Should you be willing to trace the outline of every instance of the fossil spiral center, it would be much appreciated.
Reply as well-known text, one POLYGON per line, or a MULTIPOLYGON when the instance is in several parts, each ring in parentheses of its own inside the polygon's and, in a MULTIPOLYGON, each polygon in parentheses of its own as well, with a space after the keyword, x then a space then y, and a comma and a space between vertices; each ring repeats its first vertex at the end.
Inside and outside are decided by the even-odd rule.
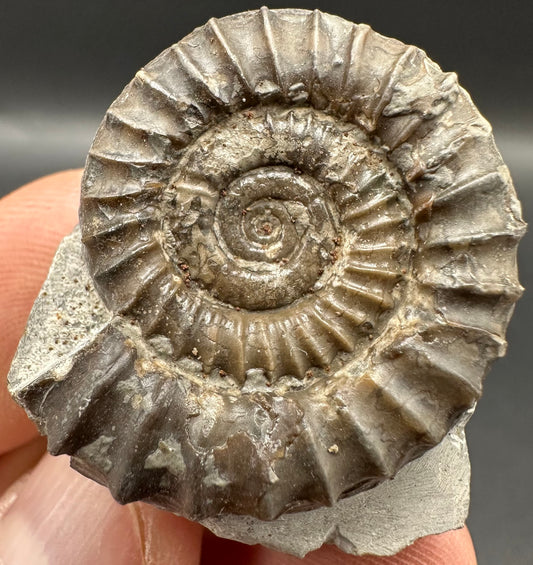
POLYGON ((284 218, 286 210, 276 202, 271 202, 267 200, 255 203, 247 210, 248 214, 248 218, 243 218, 243 229, 251 245, 255 244, 261 247, 265 252, 266 257, 274 257, 275 252, 281 247, 281 240, 284 234, 284 222, 286 225, 286 218, 284 218))
POLYGON ((231 183, 218 203, 215 213, 214 228, 222 253, 218 254, 211 263, 210 272, 215 267, 224 276, 212 278, 208 272, 198 271, 198 279, 221 300, 239 307, 259 310, 278 307, 288 304, 310 291, 314 284, 330 263, 336 232, 334 225, 334 213, 319 183, 311 177, 296 173, 288 167, 272 166, 258 168, 244 174, 231 183))

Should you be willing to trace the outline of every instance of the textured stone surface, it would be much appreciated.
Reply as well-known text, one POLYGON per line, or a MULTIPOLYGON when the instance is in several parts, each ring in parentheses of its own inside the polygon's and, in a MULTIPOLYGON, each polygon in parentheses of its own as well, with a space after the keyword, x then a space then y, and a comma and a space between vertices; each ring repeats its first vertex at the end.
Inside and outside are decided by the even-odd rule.
POLYGON ((49 277, 44 284, 32 309, 25 332, 20 342, 9 373, 9 388, 14 394, 28 386, 41 374, 53 371, 60 367, 67 368, 72 362, 72 354, 91 341, 113 317, 100 300, 88 273, 81 245, 79 227, 72 234, 66 237, 56 252, 49 277))
MULTIPOLYGON (((333 543, 347 553, 388 555, 395 553, 419 537, 461 527, 468 513, 470 468, 463 428, 468 413, 436 448, 403 468, 393 480, 385 482, 375 488, 338 502, 332 507, 284 515, 270 522, 248 517, 230 515, 204 520, 203 524, 217 535, 250 544, 259 543, 300 557, 325 543, 333 543)), ((10 372, 10 385, 13 393, 26 388, 36 378, 35 367, 45 371, 69 362, 71 351, 84 346, 110 321, 110 315, 94 290, 83 258, 79 228, 65 238, 58 250, 48 278, 33 308, 25 334, 10 372), (84 329, 85 338, 75 329, 84 329)), ((158 449, 147 460, 148 468, 167 467, 171 472, 179 473, 185 464, 178 444, 161 442, 158 449)), ((97 461, 102 468, 110 470, 109 451, 113 438, 103 435, 84 448, 83 456, 97 461)))

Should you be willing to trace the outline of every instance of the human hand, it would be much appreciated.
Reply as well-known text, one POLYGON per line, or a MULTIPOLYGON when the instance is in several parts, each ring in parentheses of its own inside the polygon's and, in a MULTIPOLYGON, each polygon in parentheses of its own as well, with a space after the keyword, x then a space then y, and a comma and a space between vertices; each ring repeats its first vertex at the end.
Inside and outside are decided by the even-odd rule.
POLYGON ((32 304, 46 276, 51 260, 60 241, 76 225, 81 171, 68 171, 40 179, 23 187, 0 201, 0 325, 0 564, 5 565, 107 565, 175 565, 210 565, 291 565, 296 563, 343 565, 476 565, 476 558, 467 528, 421 539, 394 557, 352 557, 329 545, 315 551, 302 560, 258 546, 249 546, 217 538, 199 525, 142 503, 121 506, 113 500, 108 490, 70 469, 67 456, 54 458, 45 454, 45 443, 22 409, 16 405, 7 392, 6 375, 32 304))

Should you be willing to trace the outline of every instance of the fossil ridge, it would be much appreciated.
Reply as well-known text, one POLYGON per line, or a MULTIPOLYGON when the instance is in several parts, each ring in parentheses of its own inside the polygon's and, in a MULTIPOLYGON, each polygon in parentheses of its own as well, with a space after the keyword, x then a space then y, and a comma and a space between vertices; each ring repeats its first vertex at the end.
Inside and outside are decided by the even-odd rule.
MULTIPOLYGON (((436 445, 481 396, 482 382, 492 360, 504 354, 506 326, 521 291, 516 268, 516 246, 525 229, 509 173, 494 144, 491 129, 452 73, 445 73, 420 50, 320 11, 263 9, 209 21, 141 69, 108 110, 89 153, 82 185, 80 231, 90 279, 84 291, 101 299, 90 332, 69 323, 68 338, 56 336, 34 372, 18 378, 16 368, 36 360, 23 339, 10 378, 10 391, 48 436, 51 453, 68 453, 76 469, 107 486, 120 503, 144 500, 196 520, 229 514, 272 520, 285 513, 321 508, 393 478, 403 466, 436 445)), ((57 316, 68 315, 73 304, 58 296, 57 316)))

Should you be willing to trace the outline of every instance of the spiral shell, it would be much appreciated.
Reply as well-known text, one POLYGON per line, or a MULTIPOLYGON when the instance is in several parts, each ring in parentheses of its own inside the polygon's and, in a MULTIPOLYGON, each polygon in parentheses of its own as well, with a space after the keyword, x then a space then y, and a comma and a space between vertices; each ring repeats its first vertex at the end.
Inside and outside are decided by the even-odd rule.
POLYGON ((272 519, 285 512, 325 505, 391 477, 406 463, 440 442, 457 418, 477 401, 489 362, 504 353, 504 331, 521 288, 516 275, 516 245, 525 228, 509 175, 495 147, 490 129, 452 73, 444 73, 420 50, 320 11, 263 9, 210 21, 145 66, 110 107, 89 153, 82 187, 81 228, 89 269, 99 295, 114 317, 105 330, 81 350, 46 394, 28 393, 26 401, 46 424, 52 452, 72 454, 75 467, 108 486, 120 503, 143 499, 193 518, 232 513, 272 519), (50 415, 66 395, 72 399, 60 417, 50 415))

